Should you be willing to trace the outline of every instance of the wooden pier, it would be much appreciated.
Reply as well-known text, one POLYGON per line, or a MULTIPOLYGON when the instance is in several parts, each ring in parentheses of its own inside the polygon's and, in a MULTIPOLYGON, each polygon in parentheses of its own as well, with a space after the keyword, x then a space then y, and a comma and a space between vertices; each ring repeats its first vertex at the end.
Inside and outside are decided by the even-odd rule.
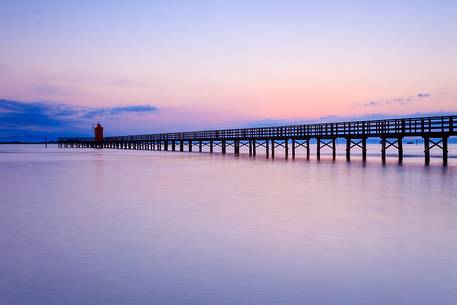
POLYGON ((366 162, 367 154, 367 138, 378 138, 381 144, 381 160, 385 163, 388 149, 397 151, 398 161, 402 162, 404 156, 403 149, 403 142, 405 138, 423 138, 425 163, 428 166, 430 162, 430 153, 432 149, 440 149, 442 153, 443 166, 448 164, 448 139, 457 135, 457 116, 420 117, 410 118, 326 123, 283 126, 273 127, 214 130, 136 135, 107 137, 97 141, 92 137, 73 138, 58 138, 58 147, 102 148, 146 150, 160 151, 203 152, 206 147, 206 152, 214 153, 216 147, 220 148, 222 154, 226 154, 232 148, 235 155, 240 155, 240 147, 247 147, 250 156, 256 156, 258 149, 265 150, 266 157, 274 158, 277 149, 283 149, 285 157, 295 158, 300 147, 304 148, 306 156, 309 160, 311 154, 310 147, 311 141, 317 144, 316 158, 321 159, 321 151, 326 148, 331 150, 333 159, 336 159, 336 149, 337 139, 345 139, 346 147, 346 160, 351 161, 351 150, 360 149, 362 153, 362 160, 366 162))

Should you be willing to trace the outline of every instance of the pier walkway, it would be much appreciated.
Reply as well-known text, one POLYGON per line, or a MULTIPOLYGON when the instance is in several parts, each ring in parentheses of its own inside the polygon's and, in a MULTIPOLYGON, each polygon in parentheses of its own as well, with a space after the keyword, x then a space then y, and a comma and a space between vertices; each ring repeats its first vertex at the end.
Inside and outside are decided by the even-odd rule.
POLYGON ((104 137, 102 141, 95 141, 93 137, 72 138, 58 138, 59 147, 103 148, 172 151, 193 151, 213 153, 218 146, 223 154, 227 153, 229 149, 233 149, 233 153, 239 155, 241 147, 247 147, 250 156, 256 156, 258 149, 265 150, 265 156, 274 158, 276 149, 284 149, 285 158, 295 158, 299 147, 304 148, 306 157, 310 159, 310 140, 317 143, 316 157, 320 160, 322 148, 328 147, 332 152, 333 159, 336 159, 336 140, 340 138, 345 139, 346 147, 346 160, 351 160, 351 149, 361 149, 363 162, 367 157, 367 138, 379 138, 381 145, 381 160, 385 162, 387 149, 396 149, 399 161, 403 161, 403 143, 405 138, 423 138, 425 163, 427 166, 430 162, 430 152, 433 148, 442 150, 443 165, 447 165, 448 159, 448 141, 449 137, 457 136, 457 115, 453 116, 442 116, 342 122, 296 125, 269 127, 195 131, 104 137))

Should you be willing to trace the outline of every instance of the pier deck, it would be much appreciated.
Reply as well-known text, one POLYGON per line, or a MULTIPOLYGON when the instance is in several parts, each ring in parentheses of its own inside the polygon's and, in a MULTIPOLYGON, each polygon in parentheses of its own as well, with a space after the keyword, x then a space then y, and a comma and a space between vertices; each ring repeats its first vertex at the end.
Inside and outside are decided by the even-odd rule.
POLYGON ((387 149, 391 148, 397 149, 399 162, 403 161, 403 138, 423 138, 425 163, 427 166, 430 162, 430 152, 432 148, 441 149, 443 158, 443 165, 447 165, 448 159, 448 141, 449 137, 457 136, 457 116, 451 116, 419 117, 411 118, 323 123, 270 127, 212 130, 134 135, 105 137, 102 141, 95 141, 93 137, 82 137, 58 138, 58 147, 72 147, 153 150, 168 151, 194 151, 203 152, 203 147, 209 147, 209 152, 213 153, 215 147, 220 147, 223 154, 227 153, 227 149, 231 147, 236 155, 240 154, 240 148, 244 146, 248 147, 250 156, 255 156, 258 149, 265 149, 265 156, 274 158, 276 149, 284 149, 286 159, 290 157, 295 158, 297 149, 302 146, 306 151, 306 157, 310 159, 310 141, 315 141, 317 149, 316 154, 318 160, 321 156, 321 151, 325 146, 332 150, 333 159, 336 159, 336 139, 340 138, 345 139, 346 147, 346 160, 351 160, 351 150, 357 148, 361 149, 363 162, 367 159, 367 138, 380 138, 381 148, 381 159, 385 163, 387 149))

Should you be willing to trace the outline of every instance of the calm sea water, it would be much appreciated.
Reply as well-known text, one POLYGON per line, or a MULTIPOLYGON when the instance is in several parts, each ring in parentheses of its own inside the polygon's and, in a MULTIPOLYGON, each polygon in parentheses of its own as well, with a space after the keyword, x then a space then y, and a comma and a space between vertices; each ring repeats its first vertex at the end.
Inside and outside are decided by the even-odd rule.
MULTIPOLYGON (((341 155, 335 163, 325 156, 323 160, 267 160, 260 156, 255 159, 244 156, 134 151, 60 149, 32 145, 0 145, 0 305, 141 304, 240 305, 263 304, 315 304, 374 305, 457 304, 457 161, 454 157, 447 168, 442 167, 438 157, 432 159, 432 166, 424 167, 420 146, 405 147, 408 156, 402 166, 398 166, 393 156, 384 167, 380 161, 378 145, 369 145, 369 161, 364 165, 357 156, 348 164, 341 155)), ((450 152, 455 157, 456 147, 451 145, 450 152)))

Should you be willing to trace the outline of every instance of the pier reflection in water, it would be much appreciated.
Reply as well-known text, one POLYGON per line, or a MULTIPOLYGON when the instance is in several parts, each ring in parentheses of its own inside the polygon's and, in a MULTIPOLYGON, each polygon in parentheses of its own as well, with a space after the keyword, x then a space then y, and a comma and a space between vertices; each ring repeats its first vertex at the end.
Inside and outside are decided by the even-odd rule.
POLYGON ((455 159, 450 158, 449 167, 441 167, 439 158, 429 167, 423 167, 423 157, 407 147, 411 156, 399 167, 394 160, 383 167, 378 156, 367 156, 379 161, 334 162, 325 154, 320 162, 301 158, 294 160, 255 158, 245 156, 138 151, 45 148, 41 146, 0 146, 0 191, 1 195, 0 232, 0 304, 237 304, 442 304, 457 304, 457 182, 455 159))

